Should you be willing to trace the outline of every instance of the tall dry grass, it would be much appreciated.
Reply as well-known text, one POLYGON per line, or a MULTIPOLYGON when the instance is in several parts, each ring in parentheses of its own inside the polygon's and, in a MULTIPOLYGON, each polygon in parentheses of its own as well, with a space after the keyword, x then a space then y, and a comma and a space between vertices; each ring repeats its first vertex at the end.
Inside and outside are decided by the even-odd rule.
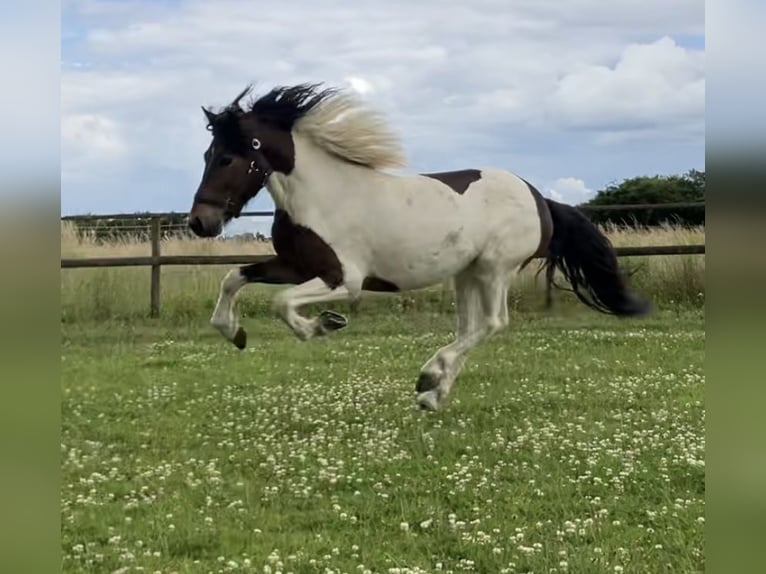
MULTIPOLYGON (((150 255, 151 249, 149 241, 137 235, 130 235, 124 238, 104 243, 98 242, 95 238, 95 233, 82 232, 78 233, 74 225, 68 221, 61 221, 61 257, 73 258, 80 257, 121 257, 144 256, 150 255)), ((208 239, 174 236, 161 241, 161 251, 163 255, 208 255, 245 254, 249 255, 273 252, 270 242, 208 239)))
MULTIPOLYGON (((61 296, 62 316, 64 321, 124 319, 146 316, 148 312, 150 271, 148 267, 66 269, 61 271, 61 296)), ((704 305, 705 255, 679 255, 621 258, 621 263, 635 271, 631 280, 635 287, 650 296, 657 306, 704 305)), ((162 268, 161 285, 162 316, 170 318, 205 318, 214 307, 221 279, 232 266, 168 266, 162 268)), ((133 237, 103 243, 96 241, 93 236, 78 234, 71 222, 61 222, 61 257, 74 258, 143 256, 151 253, 150 243, 144 239, 133 237)), ((602 228, 615 246, 674 245, 703 244, 705 240, 704 227, 690 228, 668 225, 660 228, 639 229, 610 226, 602 228)), ((401 295, 368 294, 359 307, 360 312, 368 312, 415 309, 442 311, 452 308, 452 294, 448 282, 439 287, 401 295)), ((161 253, 167 255, 267 254, 273 252, 270 242, 205 239, 189 237, 171 237, 161 241, 161 253)), ((536 278, 537 265, 533 264, 524 270, 509 294, 509 302, 514 311, 539 310, 544 300, 542 275, 536 278)), ((254 285, 243 290, 239 300, 239 311, 245 315, 269 313, 271 296, 278 287, 254 285)), ((557 290, 554 295, 558 306, 578 304, 571 294, 557 290)), ((332 308, 345 309, 347 304, 334 304, 332 308)))

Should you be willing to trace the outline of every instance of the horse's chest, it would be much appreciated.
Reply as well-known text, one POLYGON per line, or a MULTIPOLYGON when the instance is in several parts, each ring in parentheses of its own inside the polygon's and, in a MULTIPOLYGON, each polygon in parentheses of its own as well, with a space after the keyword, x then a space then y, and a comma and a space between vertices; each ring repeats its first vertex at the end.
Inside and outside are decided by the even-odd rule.
POLYGON ((272 227, 272 238, 274 249, 279 257, 307 279, 320 276, 330 287, 341 285, 343 281, 343 268, 335 252, 319 235, 309 228, 295 223, 290 217, 288 213, 282 210, 276 210, 272 227))

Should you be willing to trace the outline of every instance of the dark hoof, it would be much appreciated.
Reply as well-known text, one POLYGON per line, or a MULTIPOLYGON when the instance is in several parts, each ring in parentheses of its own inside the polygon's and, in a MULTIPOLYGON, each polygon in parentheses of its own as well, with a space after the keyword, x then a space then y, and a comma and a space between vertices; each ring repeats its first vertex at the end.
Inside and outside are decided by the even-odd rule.
POLYGON ((429 412, 434 410, 434 408, 428 404, 424 402, 418 402, 417 405, 419 410, 423 411, 427 411, 429 412))
POLYGON ((417 405, 421 411, 425 411, 434 412, 438 410, 441 397, 441 393, 437 390, 436 391, 432 390, 424 393, 419 393, 416 401, 417 405))
POLYGON ((436 375, 429 373, 421 372, 418 378, 416 385, 416 391, 420 393, 429 391, 439 386, 440 379, 436 375))
POLYGON ((233 344, 239 349, 242 350, 246 347, 247 341, 247 335, 245 330, 241 327, 239 327, 232 340, 233 344))
POLYGON ((319 323, 324 331, 334 331, 346 327, 348 323, 347 319, 344 316, 332 311, 322 311, 319 316, 319 323))

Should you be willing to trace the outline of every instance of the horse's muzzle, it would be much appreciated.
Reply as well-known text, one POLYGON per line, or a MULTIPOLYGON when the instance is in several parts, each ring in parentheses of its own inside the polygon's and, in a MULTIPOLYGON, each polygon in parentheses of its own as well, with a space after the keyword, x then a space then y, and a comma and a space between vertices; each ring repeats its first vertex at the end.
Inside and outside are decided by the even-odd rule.
POLYGON ((222 210, 216 207, 197 204, 192 209, 189 215, 189 226, 192 232, 199 237, 214 237, 219 235, 223 228, 224 219, 222 210))

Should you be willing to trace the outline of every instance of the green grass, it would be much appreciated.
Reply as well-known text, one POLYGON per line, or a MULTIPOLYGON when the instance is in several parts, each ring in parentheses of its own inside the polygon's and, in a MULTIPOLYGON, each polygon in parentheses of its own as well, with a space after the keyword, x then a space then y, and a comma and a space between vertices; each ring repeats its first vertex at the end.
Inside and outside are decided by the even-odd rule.
POLYGON ((62 329, 62 547, 64 572, 172 572, 361 573, 464 572, 683 573, 704 571, 704 317, 701 310, 662 314, 640 321, 615 320, 588 311, 567 316, 514 317, 512 327, 474 351, 445 408, 437 413, 418 412, 413 405, 415 379, 421 365, 451 337, 452 317, 420 311, 355 315, 346 331, 301 344, 274 318, 246 319, 251 347, 240 353, 209 329, 203 312, 187 323, 141 321, 63 324, 62 329))

